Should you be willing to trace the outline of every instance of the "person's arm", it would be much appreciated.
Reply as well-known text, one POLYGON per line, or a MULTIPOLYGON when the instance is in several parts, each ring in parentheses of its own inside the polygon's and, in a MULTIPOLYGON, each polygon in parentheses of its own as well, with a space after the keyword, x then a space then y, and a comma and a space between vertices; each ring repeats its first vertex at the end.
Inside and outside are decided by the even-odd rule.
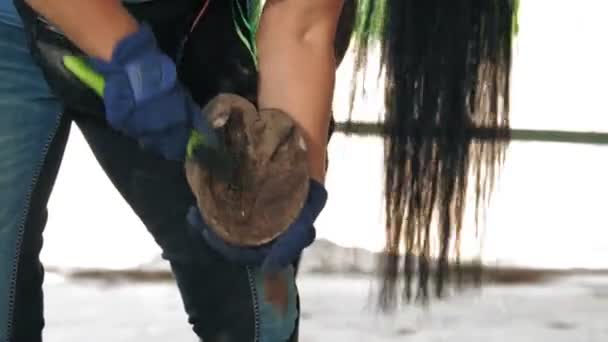
POLYGON ((115 46, 119 40, 138 30, 138 23, 127 11, 119 0, 25 0, 31 7, 62 30, 67 37, 87 54, 105 60, 110 60, 115 46))
POLYGON ((344 0, 268 0, 262 15, 257 39, 260 77, 259 84, 259 108, 277 108, 289 113, 303 131, 307 142, 311 176, 317 181, 323 183, 325 178, 326 148, 335 79, 336 66, 334 42, 338 23, 344 0))
MULTIPOLYGON (((216 169, 216 163, 223 155, 217 148, 218 140, 210 122, 201 115, 201 109, 179 82, 175 62, 161 50, 151 26, 132 17, 120 0, 26 0, 33 9, 62 30, 66 37, 81 49, 87 56, 62 55, 64 67, 103 99, 106 121, 115 130, 137 141, 146 150, 151 151, 169 160, 184 161, 189 138, 194 135, 205 137, 204 151, 214 163, 206 165, 211 171, 216 169)), ((225 163, 217 162, 222 171, 225 163)))

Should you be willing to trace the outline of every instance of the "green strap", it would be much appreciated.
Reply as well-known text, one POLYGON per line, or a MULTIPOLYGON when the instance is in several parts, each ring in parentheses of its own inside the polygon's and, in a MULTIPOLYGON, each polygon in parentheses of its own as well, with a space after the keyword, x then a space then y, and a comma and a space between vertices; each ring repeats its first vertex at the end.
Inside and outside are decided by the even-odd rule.
POLYGON ((204 135, 203 135, 199 132, 195 130, 193 130, 189 138, 187 145, 186 152, 186 157, 191 160, 196 150, 201 146, 205 145, 206 143, 206 139, 204 135))
POLYGON ((513 24, 512 22, 513 28, 513 37, 517 36, 519 32, 519 16, 520 4, 520 0, 514 0, 513 19, 513 24))
POLYGON ((63 56, 63 62, 64 66, 72 73, 82 82, 93 90, 98 96, 103 97, 105 86, 105 80, 102 75, 93 70, 88 64, 82 57, 70 56, 63 56))
POLYGON ((233 20, 236 32, 239 38, 243 44, 248 50, 257 71, 258 68, 258 63, 256 41, 257 29, 258 29, 262 8, 260 0, 249 0, 248 5, 248 12, 246 15, 241 5, 239 0, 233 0, 232 13, 233 11, 233 20), (249 34, 245 34, 241 28, 241 23, 247 30, 249 34))
POLYGON ((248 3, 248 15, 252 30, 251 35, 253 41, 255 41, 257 34, 262 13, 262 9, 263 9, 261 0, 250 0, 248 3))

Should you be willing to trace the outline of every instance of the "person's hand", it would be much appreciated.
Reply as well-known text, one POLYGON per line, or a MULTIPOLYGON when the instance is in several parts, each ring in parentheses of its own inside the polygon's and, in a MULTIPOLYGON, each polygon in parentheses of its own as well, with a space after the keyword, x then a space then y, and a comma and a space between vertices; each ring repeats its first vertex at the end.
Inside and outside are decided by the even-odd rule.
POLYGON ((313 243, 316 237, 316 231, 314 227, 314 222, 325 206, 327 199, 327 192, 323 185, 311 179, 309 193, 305 204, 297 218, 284 233, 268 244, 258 247, 241 247, 230 245, 219 237, 203 220, 197 207, 191 207, 188 216, 188 221, 195 234, 203 238, 207 245, 224 257, 234 262, 255 266, 260 266, 265 273, 276 273, 286 268, 301 254, 304 249, 313 243))
POLYGON ((64 56, 64 66, 103 98, 108 123, 115 129, 139 141, 142 146, 154 151, 171 160, 184 160, 187 147, 192 131, 196 132, 198 141, 202 140, 211 146, 217 146, 217 137, 210 124, 201 114, 201 109, 178 81, 176 67, 173 61, 161 51, 157 44, 155 36, 149 26, 142 24, 139 30, 120 41, 115 48, 110 61, 93 58, 84 58, 72 56, 64 56))

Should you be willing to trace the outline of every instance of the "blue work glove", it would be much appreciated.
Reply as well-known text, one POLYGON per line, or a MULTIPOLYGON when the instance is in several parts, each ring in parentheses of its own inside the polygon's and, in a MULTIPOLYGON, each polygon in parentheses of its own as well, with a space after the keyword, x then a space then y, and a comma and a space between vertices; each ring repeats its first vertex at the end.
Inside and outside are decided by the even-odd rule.
POLYGON ((263 272, 273 274, 279 272, 287 267, 301 254, 304 249, 313 243, 316 237, 316 231, 314 227, 314 222, 325 206, 327 199, 327 192, 323 185, 311 179, 309 193, 305 204, 297 218, 284 233, 266 245, 258 247, 241 247, 230 245, 218 236, 203 220, 197 207, 191 207, 188 216, 188 221, 194 231, 203 238, 210 247, 224 257, 231 261, 252 266, 261 266, 263 272))
POLYGON ((189 139, 193 130, 204 137, 206 143, 214 146, 218 144, 218 139, 209 122, 201 114, 201 109, 178 81, 176 67, 173 61, 159 49, 155 36, 149 26, 142 24, 139 30, 120 41, 115 48, 109 62, 96 58, 87 58, 85 62, 81 57, 67 56, 63 60, 66 68, 101 96, 105 105, 107 122, 115 129, 139 141, 142 146, 152 150, 171 160, 184 160, 189 139))

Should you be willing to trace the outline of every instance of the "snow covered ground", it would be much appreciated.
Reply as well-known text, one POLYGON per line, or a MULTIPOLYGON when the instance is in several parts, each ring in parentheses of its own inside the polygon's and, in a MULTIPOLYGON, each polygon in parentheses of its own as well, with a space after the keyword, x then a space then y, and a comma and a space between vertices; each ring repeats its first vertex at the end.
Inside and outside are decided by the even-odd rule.
MULTIPOLYGON (((461 294, 440 302, 435 302, 427 309, 409 305, 392 316, 385 316, 375 311, 369 300, 373 282, 367 277, 304 274, 300 281, 303 304, 301 342, 335 341, 372 342, 413 341, 420 342, 499 342, 506 341, 529 342, 549 341, 554 342, 608 342, 608 277, 573 277, 542 285, 508 286, 488 286, 479 291, 461 294)), ((135 341, 196 341, 186 323, 177 291, 171 283, 111 286, 93 282, 71 282, 57 276, 50 276, 45 286, 47 326, 44 337, 47 342, 106 341, 120 342, 135 341)))
MULTIPOLYGON (((303 304, 301 342, 334 341, 391 342, 396 341, 435 342, 474 342, 503 341, 532 342, 544 341, 559 342, 608 342, 608 326, 604 323, 608 314, 608 277, 606 272, 586 273, 544 273, 536 279, 520 271, 501 272, 502 279, 528 280, 509 286, 487 281, 481 289, 471 289, 455 293, 440 301, 433 300, 428 308, 413 304, 401 307, 394 315, 383 315, 376 310, 377 280, 368 274, 374 271, 377 254, 358 248, 344 248, 326 240, 317 240, 305 253, 300 269, 299 283, 303 304)), ((163 281, 169 270, 167 263, 158 258, 135 269, 128 269, 131 281, 125 279, 123 271, 85 268, 69 268, 47 265, 48 273, 45 288, 47 326, 45 337, 47 342, 96 341, 191 341, 195 341, 186 322, 177 290, 172 281, 163 281), (146 279, 145 274, 155 275, 156 282, 133 282, 132 279, 146 279)), ((486 269, 486 279, 494 279, 495 270, 486 269)))

